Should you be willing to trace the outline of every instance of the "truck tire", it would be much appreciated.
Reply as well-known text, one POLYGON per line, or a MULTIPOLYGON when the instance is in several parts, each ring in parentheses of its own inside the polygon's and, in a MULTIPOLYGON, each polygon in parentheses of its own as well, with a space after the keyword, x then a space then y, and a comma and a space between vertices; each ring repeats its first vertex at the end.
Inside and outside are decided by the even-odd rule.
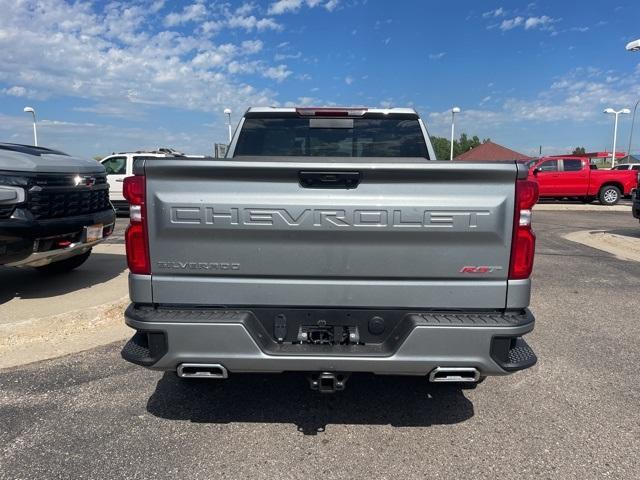
POLYGON ((36 267, 37 270, 43 273, 52 274, 66 273, 78 267, 84 263, 89 257, 91 253, 91 249, 82 254, 71 257, 64 260, 59 261, 51 263, 47 265, 36 267))
POLYGON ((620 189, 616 186, 612 185, 606 185, 601 188, 598 196, 599 200, 602 205, 612 206, 618 203, 621 197, 621 193, 620 189))

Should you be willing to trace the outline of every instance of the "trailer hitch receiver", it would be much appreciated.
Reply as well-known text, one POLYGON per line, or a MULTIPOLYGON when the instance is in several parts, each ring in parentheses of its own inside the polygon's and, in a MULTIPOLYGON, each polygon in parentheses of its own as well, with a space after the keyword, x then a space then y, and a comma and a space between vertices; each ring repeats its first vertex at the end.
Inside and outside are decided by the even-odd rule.
POLYGON ((308 376, 311 390, 316 390, 322 393, 333 393, 344 390, 350 374, 346 373, 330 372, 323 372, 319 373, 314 373, 308 376))

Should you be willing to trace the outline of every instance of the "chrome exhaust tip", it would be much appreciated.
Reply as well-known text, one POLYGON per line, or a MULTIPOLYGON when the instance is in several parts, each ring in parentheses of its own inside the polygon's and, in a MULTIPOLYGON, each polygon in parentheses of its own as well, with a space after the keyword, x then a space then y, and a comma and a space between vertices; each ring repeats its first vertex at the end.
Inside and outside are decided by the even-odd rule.
POLYGON ((429 381, 434 383, 457 382, 477 383, 480 378, 480 373, 476 368, 470 367, 436 367, 429 375, 429 381))
POLYGON ((228 378, 228 372, 226 368, 219 364, 208 364, 184 363, 177 366, 177 377, 184 378, 220 379, 224 379, 228 378))

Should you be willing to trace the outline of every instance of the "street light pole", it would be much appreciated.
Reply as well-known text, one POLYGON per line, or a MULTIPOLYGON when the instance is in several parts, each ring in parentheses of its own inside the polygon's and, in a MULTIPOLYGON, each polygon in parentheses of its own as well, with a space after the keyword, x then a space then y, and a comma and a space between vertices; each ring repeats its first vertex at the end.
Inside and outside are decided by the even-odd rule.
POLYGON ((33 117, 33 128, 34 142, 34 146, 38 146, 37 134, 36 121, 36 115, 35 110, 31 107, 26 107, 22 110, 26 113, 31 113, 33 117))
POLYGON ((640 103, 640 98, 635 104, 633 111, 631 128, 629 138, 629 142, 627 152, 627 154, 630 158, 631 154, 632 142, 634 126, 635 122, 636 113, 638 106, 640 103))
MULTIPOLYGON (((640 98, 636 103, 633 110, 632 123, 629 138, 629 143, 627 153, 629 157, 631 156, 632 140, 635 121, 636 112, 639 104, 640 104, 640 98)), ((626 50, 632 52, 636 52, 640 51, 640 39, 630 42, 626 46, 626 50)))
POLYGON ((452 113, 451 130, 451 134, 450 155, 450 161, 454 160, 453 159, 454 140, 455 126, 455 114, 460 112, 461 111, 459 107, 453 107, 451 111, 452 113))
POLYGON ((626 108, 616 111, 611 108, 604 109, 604 113, 611 114, 615 114, 614 131, 613 144, 612 159, 612 163, 611 168, 615 167, 615 162, 617 134, 618 118, 620 114, 629 114, 632 112, 626 108))
POLYGON ((231 143, 232 137, 231 117, 231 113, 232 113, 231 109, 225 107, 224 112, 224 113, 227 117, 228 134, 229 144, 231 143))

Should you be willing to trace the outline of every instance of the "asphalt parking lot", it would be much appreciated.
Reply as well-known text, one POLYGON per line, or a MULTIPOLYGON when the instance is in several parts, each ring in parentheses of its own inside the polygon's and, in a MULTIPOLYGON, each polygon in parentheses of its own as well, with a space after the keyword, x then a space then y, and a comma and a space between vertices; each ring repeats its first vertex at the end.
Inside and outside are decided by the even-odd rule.
MULTIPOLYGON (((625 212, 539 212, 534 215, 538 242, 531 309, 537 317, 536 329, 527 337, 540 359, 534 368, 505 378, 490 378, 473 390, 428 384, 424 378, 394 378, 353 375, 345 392, 327 397, 310 391, 302 375, 235 375, 223 383, 179 381, 173 374, 153 372, 125 363, 119 356, 122 341, 53 360, 0 371, 0 479, 67 478, 125 479, 134 478, 312 478, 556 478, 560 479, 637 478, 640 465, 640 322, 640 264, 563 239, 565 234, 580 230, 608 229, 635 235, 640 225, 625 212)), ((121 242, 122 220, 112 242, 121 242)))

